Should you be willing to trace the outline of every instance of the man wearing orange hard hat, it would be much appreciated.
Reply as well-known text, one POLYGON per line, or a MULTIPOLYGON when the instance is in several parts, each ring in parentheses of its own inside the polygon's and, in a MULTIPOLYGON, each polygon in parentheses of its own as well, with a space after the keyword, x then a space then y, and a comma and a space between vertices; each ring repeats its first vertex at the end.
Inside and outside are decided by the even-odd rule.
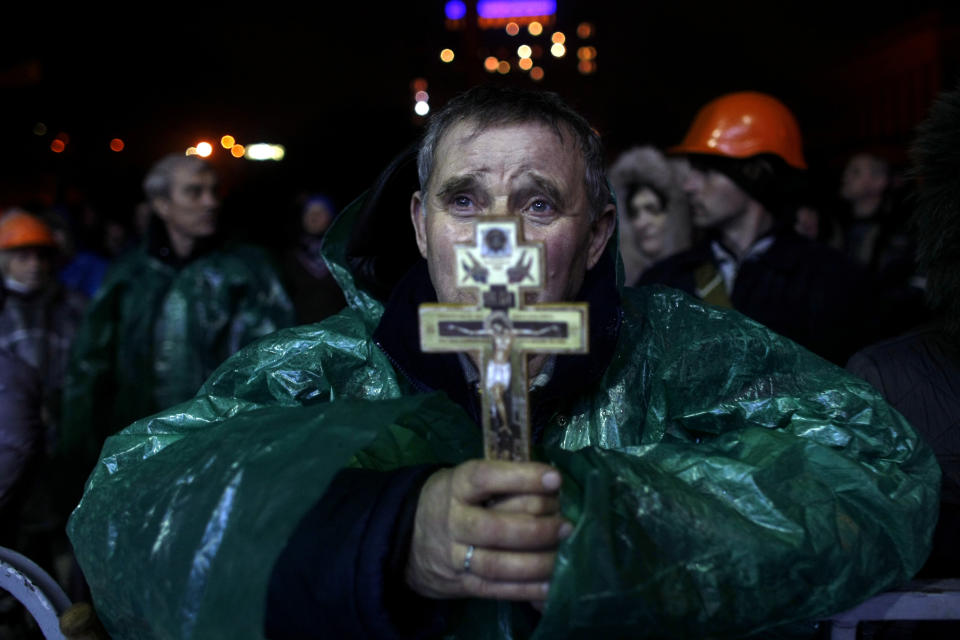
POLYGON ((644 274, 639 284, 660 283, 682 289, 714 305, 732 307, 824 357, 840 364, 868 338, 874 289, 866 273, 832 249, 796 235, 789 220, 787 205, 803 183, 806 166, 799 126, 792 112, 775 97, 757 92, 738 92, 715 98, 698 112, 683 141, 669 152, 687 157, 692 167, 683 186, 691 208, 693 225, 705 233, 703 242, 654 266, 644 274))
POLYGON ((58 283, 54 277, 54 266, 60 251, 50 227, 38 217, 16 209, 0 217, 0 269, 3 275, 4 302, 0 317, 0 347, 8 349, 37 370, 43 379, 46 412, 51 423, 55 423, 59 414, 60 394, 64 378, 70 345, 82 316, 85 299, 81 294, 68 290, 58 283))

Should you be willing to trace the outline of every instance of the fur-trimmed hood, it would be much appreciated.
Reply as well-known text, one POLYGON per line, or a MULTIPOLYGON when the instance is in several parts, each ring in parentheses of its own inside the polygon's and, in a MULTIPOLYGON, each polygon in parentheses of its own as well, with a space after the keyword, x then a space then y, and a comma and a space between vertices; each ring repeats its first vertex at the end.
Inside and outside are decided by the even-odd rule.
POLYGON ((683 159, 668 159, 657 149, 651 146, 633 147, 620 155, 609 170, 609 178, 616 193, 620 232, 620 249, 624 267, 626 284, 633 284, 645 269, 657 261, 690 247, 691 241, 691 231, 689 207, 682 190, 682 183, 687 168, 683 159), (637 184, 649 185, 666 196, 667 222, 664 249, 661 255, 651 256, 640 251, 630 220, 629 211, 631 193, 637 184))
POLYGON ((932 309, 943 317, 951 342, 960 346, 960 87, 952 91, 941 94, 931 109, 929 116, 918 128, 918 135, 911 149, 912 172, 918 181, 917 205, 913 219, 917 235, 917 255, 920 268, 927 274, 927 299, 932 309))

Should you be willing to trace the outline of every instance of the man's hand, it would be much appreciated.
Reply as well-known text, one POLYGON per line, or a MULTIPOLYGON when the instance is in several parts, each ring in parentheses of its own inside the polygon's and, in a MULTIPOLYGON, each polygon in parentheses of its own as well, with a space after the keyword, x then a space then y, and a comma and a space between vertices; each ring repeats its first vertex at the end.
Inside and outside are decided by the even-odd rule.
POLYGON ((572 532, 572 525, 560 516, 557 494, 561 481, 560 473, 545 464, 474 460, 432 474, 421 491, 415 518, 413 538, 406 573, 407 584, 420 595, 433 598, 479 597, 539 603, 545 599, 553 571, 556 546, 572 532), (464 565, 467 551, 472 544, 474 550, 467 570, 464 565))

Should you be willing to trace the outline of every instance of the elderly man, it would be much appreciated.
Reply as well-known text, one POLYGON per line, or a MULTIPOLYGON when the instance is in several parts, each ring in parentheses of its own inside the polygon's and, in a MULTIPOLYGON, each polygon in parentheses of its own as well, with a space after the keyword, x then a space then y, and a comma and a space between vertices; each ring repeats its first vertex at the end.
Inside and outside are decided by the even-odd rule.
POLYGON ((252 340, 294 323, 292 306, 266 254, 253 247, 225 243, 216 233, 219 208, 218 177, 210 165, 200 159, 177 154, 164 157, 150 169, 143 184, 154 214, 143 245, 116 262, 89 306, 73 348, 64 397, 64 453, 88 473, 105 438, 132 421, 192 397, 206 378, 222 361, 252 340))
POLYGON ((405 160, 398 161, 331 229, 325 251, 350 307, 322 323, 281 332, 235 355, 210 378, 194 400, 132 425, 109 441, 69 529, 97 606, 113 638, 204 637, 564 637, 599 632, 616 637, 735 636, 833 613, 910 576, 925 558, 936 509, 937 469, 931 454, 908 425, 863 383, 731 311, 707 308, 678 291, 619 289, 614 234, 615 215, 604 174, 599 140, 586 121, 553 95, 480 88, 454 99, 431 119, 419 152, 419 187, 410 200, 412 230, 402 234, 395 197, 408 187, 405 160), (472 357, 420 351, 417 336, 420 303, 466 301, 453 276, 454 244, 470 240, 478 218, 519 220, 526 238, 544 243, 546 284, 526 302, 588 301, 590 354, 530 358, 530 409, 536 462, 482 461, 480 375, 472 357))

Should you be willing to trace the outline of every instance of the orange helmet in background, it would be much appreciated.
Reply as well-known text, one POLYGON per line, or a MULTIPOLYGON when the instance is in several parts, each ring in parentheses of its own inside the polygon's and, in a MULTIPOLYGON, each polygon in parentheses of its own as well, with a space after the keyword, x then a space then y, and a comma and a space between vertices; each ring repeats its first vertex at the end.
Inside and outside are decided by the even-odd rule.
POLYGON ((779 157, 790 166, 799 169, 807 169, 802 148, 802 139, 796 118, 784 104, 772 96, 763 93, 747 91, 728 94, 713 100, 700 109, 682 142, 667 151, 671 153, 712 155, 740 159, 744 159, 760 154, 772 154, 779 157))
POLYGON ((20 211, 13 211, 0 217, 0 250, 4 250, 25 247, 57 247, 58 245, 49 226, 38 218, 30 214, 20 211))

